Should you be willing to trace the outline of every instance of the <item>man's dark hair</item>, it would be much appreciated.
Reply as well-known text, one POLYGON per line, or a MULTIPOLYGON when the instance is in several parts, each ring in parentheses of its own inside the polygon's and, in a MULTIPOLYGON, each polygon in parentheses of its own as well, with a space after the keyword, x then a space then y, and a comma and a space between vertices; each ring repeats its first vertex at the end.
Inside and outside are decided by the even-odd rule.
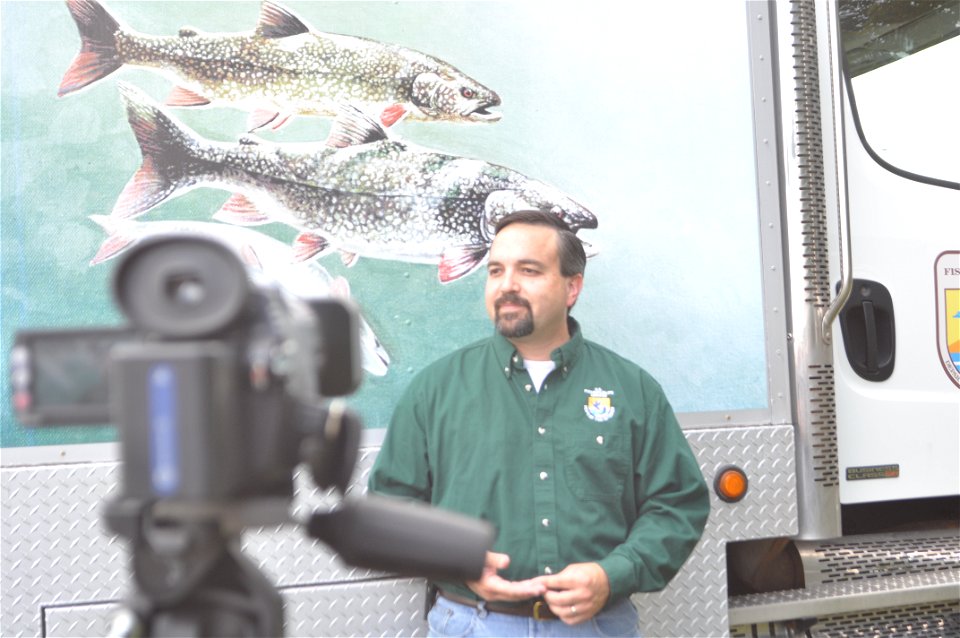
POLYGON ((583 274, 585 270, 586 260, 585 250, 581 241, 562 218, 555 214, 541 211, 525 210, 508 214, 499 220, 495 228, 496 235, 504 228, 515 223, 546 226, 556 229, 558 238, 558 252, 561 274, 565 277, 571 277, 578 274, 583 274))

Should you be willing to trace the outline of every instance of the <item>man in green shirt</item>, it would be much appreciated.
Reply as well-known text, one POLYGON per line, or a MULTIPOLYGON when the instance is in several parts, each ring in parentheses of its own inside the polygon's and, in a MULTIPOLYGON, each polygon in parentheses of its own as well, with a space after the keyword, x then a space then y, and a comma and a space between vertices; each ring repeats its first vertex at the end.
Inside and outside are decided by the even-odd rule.
POLYGON ((637 614, 628 597, 635 592, 659 590, 666 586, 698 542, 709 512, 708 491, 694 456, 658 383, 638 366, 584 337, 569 313, 582 289, 586 259, 582 244, 555 214, 523 211, 500 221, 490 250, 485 300, 496 334, 434 362, 417 375, 398 404, 368 483, 372 491, 426 502, 492 522, 499 533, 481 580, 468 583, 438 582, 439 597, 429 616, 431 635, 637 635, 637 614))

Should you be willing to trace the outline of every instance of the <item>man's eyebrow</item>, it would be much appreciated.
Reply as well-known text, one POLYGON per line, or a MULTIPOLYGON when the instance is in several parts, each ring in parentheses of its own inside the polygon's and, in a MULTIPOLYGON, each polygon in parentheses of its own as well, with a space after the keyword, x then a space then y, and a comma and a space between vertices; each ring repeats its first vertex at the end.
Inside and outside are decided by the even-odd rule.
MULTIPOLYGON (((542 269, 546 268, 546 263, 535 259, 529 258, 527 259, 521 259, 516 261, 517 266, 533 266, 542 269)), ((494 266, 503 267, 503 262, 496 260, 488 260, 487 268, 494 266)))
POLYGON ((518 265, 534 266, 542 269, 546 267, 545 263, 535 259, 522 259, 518 261, 518 265))

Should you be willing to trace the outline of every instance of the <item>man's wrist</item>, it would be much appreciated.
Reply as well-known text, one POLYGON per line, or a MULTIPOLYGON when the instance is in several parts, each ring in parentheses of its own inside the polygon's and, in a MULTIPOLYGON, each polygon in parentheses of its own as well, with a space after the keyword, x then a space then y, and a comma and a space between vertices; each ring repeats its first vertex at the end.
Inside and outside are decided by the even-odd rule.
POLYGON ((629 560, 616 554, 612 554, 596 562, 606 575, 609 588, 608 602, 615 601, 630 595, 635 589, 634 567, 629 560))

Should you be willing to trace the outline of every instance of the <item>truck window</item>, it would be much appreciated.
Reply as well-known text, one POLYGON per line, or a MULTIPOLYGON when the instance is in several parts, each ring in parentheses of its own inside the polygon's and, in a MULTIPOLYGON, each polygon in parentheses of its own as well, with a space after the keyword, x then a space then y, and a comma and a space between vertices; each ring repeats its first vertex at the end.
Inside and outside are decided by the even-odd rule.
POLYGON ((859 122, 864 143, 884 162, 907 173, 957 183, 960 179, 960 158, 955 151, 960 145, 960 86, 955 80, 960 57, 960 4, 952 0, 905 2, 897 0, 841 0, 839 7, 842 45, 852 94, 851 105, 859 122))

